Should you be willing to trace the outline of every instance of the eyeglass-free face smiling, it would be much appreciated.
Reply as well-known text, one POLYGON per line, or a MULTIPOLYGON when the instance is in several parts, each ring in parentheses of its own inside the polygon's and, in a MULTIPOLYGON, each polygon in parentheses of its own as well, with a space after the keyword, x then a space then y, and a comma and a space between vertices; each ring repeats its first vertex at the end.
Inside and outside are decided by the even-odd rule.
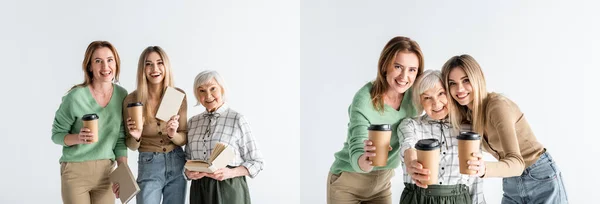
POLYGON ((473 89, 469 79, 463 69, 459 67, 455 67, 450 71, 449 75, 449 79, 448 86, 449 84, 450 93, 453 99, 457 101, 460 105, 467 106, 470 108, 472 107, 473 97, 472 92, 473 94, 473 89))
POLYGON ((420 96, 421 105, 428 116, 434 119, 440 120, 445 119, 448 114, 447 102, 448 102, 445 89, 440 81, 433 87, 423 92, 420 96))
POLYGON ((208 112, 213 112, 223 104, 222 96, 223 94, 222 87, 218 84, 214 78, 199 86, 196 91, 197 91, 200 101, 201 104, 205 107, 208 112))

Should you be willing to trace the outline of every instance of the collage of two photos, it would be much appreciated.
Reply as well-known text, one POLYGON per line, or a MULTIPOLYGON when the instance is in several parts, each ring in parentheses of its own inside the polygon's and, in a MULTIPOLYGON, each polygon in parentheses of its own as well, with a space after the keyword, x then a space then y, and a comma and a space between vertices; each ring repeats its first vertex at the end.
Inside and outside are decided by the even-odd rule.
POLYGON ((593 91, 600 87, 593 81, 600 63, 595 60, 595 47, 600 47, 597 5, 586 1, 500 2, 379 1, 375 2, 329 0, 189 1, 176 2, 154 1, 71 1, 49 2, 35 0, 7 2, 0 13, 5 31, 0 38, 5 48, 0 51, 11 74, 0 82, 7 88, 0 106, 3 115, 1 128, 7 135, 6 162, 0 203, 234 203, 308 203, 337 204, 384 203, 593 203, 592 185, 598 180, 586 171, 595 167, 590 159, 600 151, 582 145, 600 142, 592 127, 598 120, 593 91))

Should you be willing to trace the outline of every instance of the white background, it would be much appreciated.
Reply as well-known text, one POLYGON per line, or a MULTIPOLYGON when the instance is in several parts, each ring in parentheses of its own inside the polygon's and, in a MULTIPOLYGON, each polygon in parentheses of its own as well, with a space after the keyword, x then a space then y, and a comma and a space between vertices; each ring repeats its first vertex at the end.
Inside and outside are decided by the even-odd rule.
MULTIPOLYGON (((202 106, 194 107, 196 103, 192 90, 194 77, 203 70, 212 69, 219 71, 228 85, 228 100, 230 107, 244 114, 249 122, 265 158, 265 169, 254 179, 248 179, 251 197, 254 203, 297 203, 300 197, 299 184, 300 159, 299 144, 299 84, 299 42, 300 4, 296 1, 262 0, 246 1, 242 0, 212 1, 46 1, 4 1, 0 9, 1 20, 0 49, 3 93, 0 107, 1 113, 1 131, 4 139, 2 151, 3 159, 0 169, 0 203, 62 203, 60 189, 59 162, 62 147, 53 143, 50 138, 53 118, 63 96, 71 86, 84 80, 81 65, 87 45, 94 40, 107 40, 115 45, 122 59, 121 85, 130 92, 134 90, 138 58, 143 49, 151 45, 159 45, 165 49, 171 60, 174 74, 175 86, 182 88, 188 95, 188 118, 203 111, 202 106)), ((137 176, 137 152, 129 151, 129 165, 137 176)))
MULTIPOLYGON (((590 203, 587 199, 597 193, 591 189, 600 181, 597 176, 598 136, 598 79, 598 47, 600 47, 597 6, 573 1, 410 1, 359 1, 337 0, 328 1, 306 0, 301 2, 301 136, 302 163, 301 174, 302 203, 326 203, 326 180, 329 169, 334 159, 333 154, 341 149, 346 138, 348 118, 347 109, 355 92, 367 82, 375 78, 378 58, 382 48, 393 37, 399 35, 411 37, 421 45, 424 55, 426 69, 439 69, 451 56, 467 53, 473 56, 483 68, 489 91, 500 92, 516 102, 524 113, 538 139, 549 151, 562 171, 570 203, 590 203)), ((500 203, 502 195, 501 178, 485 179, 484 192, 488 203, 500 203)), ((392 182, 393 203, 398 203, 403 188, 402 169, 398 168, 392 182)), ((494 160, 488 154, 487 160, 494 160)))

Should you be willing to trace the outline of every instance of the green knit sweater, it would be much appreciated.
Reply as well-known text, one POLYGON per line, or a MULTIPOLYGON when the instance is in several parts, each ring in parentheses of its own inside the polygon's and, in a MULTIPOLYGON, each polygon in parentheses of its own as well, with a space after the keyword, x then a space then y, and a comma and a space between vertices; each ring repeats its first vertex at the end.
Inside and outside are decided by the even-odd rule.
POLYGON ((108 159, 114 160, 119 157, 127 156, 127 148, 125 144, 125 136, 122 115, 122 104, 124 99, 127 95, 127 91, 120 86, 114 84, 114 90, 108 105, 104 108, 99 105, 92 96, 88 86, 75 88, 70 91, 62 98, 62 102, 55 115, 52 130, 52 142, 63 146, 62 155, 59 162, 79 162, 95 160, 108 159), (93 113, 99 115, 98 128, 99 126, 98 137, 98 142, 90 144, 80 144, 69 146, 65 146, 64 139, 67 134, 78 134, 83 124, 81 119, 83 115, 93 113))
POLYGON ((416 108, 412 105, 411 96, 412 88, 405 92, 399 111, 385 104, 383 113, 376 111, 373 105, 370 94, 373 83, 369 82, 358 91, 354 97, 353 101, 348 110, 350 120, 348 126, 347 139, 342 150, 334 154, 335 160, 330 170, 331 173, 336 174, 343 172, 355 172, 366 173, 359 168, 358 159, 364 152, 364 140, 368 139, 368 132, 367 128, 372 124, 391 124, 392 132, 390 143, 393 149, 389 152, 387 165, 383 167, 374 167, 373 170, 390 169, 394 169, 398 167, 400 163, 400 159, 399 154, 400 146, 396 130, 399 124, 401 119, 408 117, 416 117, 416 108))

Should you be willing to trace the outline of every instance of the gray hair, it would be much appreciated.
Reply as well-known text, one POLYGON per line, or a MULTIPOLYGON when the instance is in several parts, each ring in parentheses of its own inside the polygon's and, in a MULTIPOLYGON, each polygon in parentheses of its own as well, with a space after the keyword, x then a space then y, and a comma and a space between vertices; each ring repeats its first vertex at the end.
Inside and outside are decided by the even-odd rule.
POLYGON ((437 70, 426 70, 416 80, 413 86, 412 98, 412 102, 416 109, 418 114, 422 114, 423 110, 423 106, 421 104, 421 100, 420 96, 426 91, 431 88, 435 87, 435 85, 439 83, 443 88, 443 83, 441 75, 441 71, 437 70))
POLYGON ((196 106, 201 105, 198 92, 198 88, 212 79, 214 79, 221 88, 222 94, 222 100, 225 101, 225 93, 226 87, 224 79, 221 77, 219 73, 213 70, 207 70, 199 73, 195 78, 193 88, 195 97, 197 101, 197 102, 196 106))

